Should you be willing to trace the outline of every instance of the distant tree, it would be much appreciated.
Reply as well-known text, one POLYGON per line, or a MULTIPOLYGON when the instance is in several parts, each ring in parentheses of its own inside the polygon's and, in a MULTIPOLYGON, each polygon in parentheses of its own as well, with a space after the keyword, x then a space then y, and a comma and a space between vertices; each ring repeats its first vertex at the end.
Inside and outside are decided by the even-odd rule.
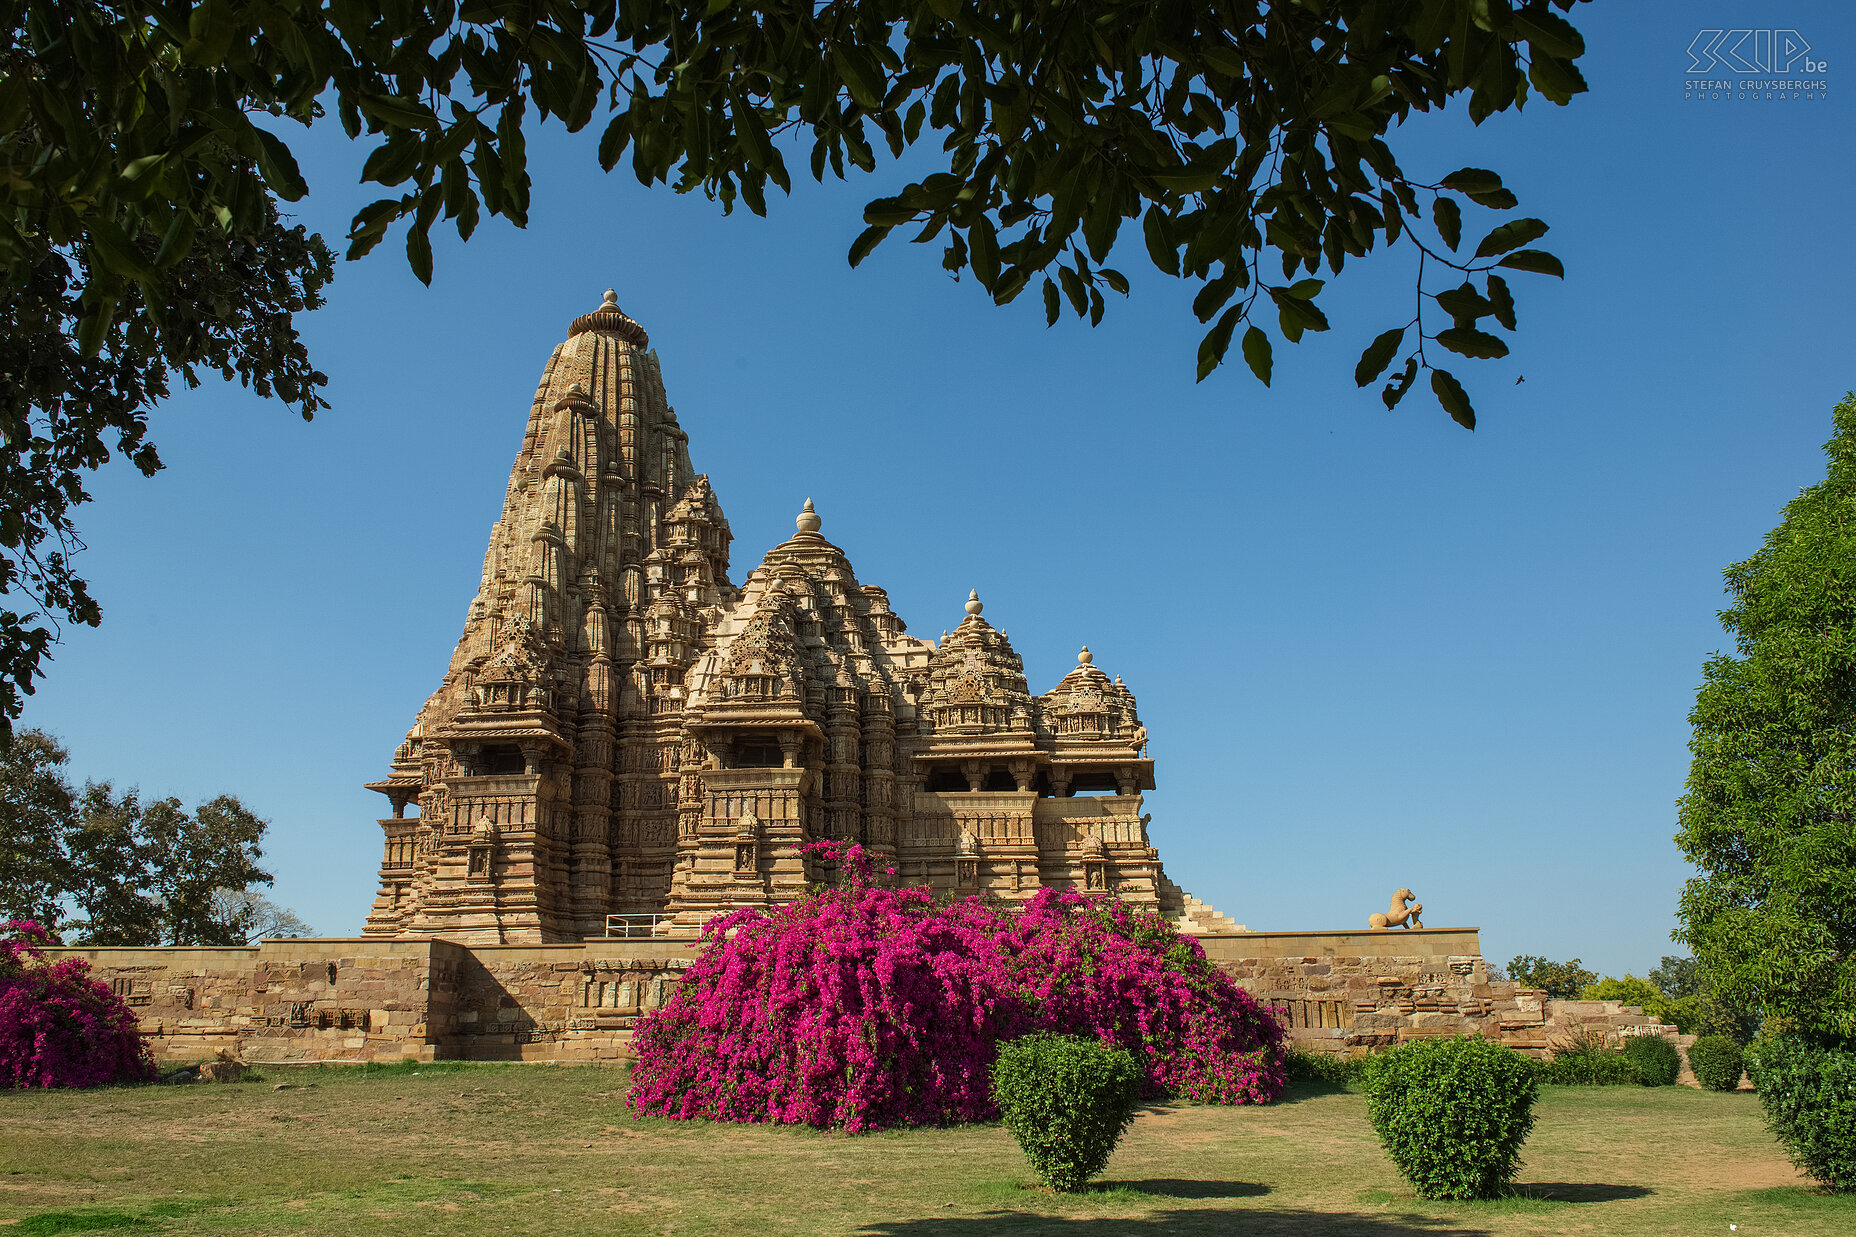
POLYGON ((12 744, 0 752, 0 921, 35 921, 55 934, 62 920, 61 902, 69 877, 64 860, 64 837, 73 816, 73 794, 62 773, 69 755, 52 737, 34 729, 19 733, 12 744))
POLYGON ((309 189, 281 131, 334 114, 349 137, 371 141, 361 175, 386 193, 353 217, 349 256, 367 253, 400 224, 413 273, 431 281, 431 228, 447 219, 467 239, 487 213, 525 227, 530 201, 526 134, 550 118, 577 132, 605 113, 596 157, 608 172, 628 157, 635 178, 765 213, 768 186, 790 190, 789 155, 803 157, 812 178, 866 171, 916 145, 934 171, 868 204, 848 258, 855 266, 898 226, 944 246, 941 264, 1002 305, 1037 284, 1048 322, 1069 310, 1096 323, 1130 280, 1106 263, 1124 229, 1138 229, 1137 257, 1192 287, 1203 379, 1235 343, 1256 378, 1271 381, 1274 344, 1329 329, 1318 299, 1348 261, 1402 245, 1416 288, 1390 300, 1352 374, 1394 407, 1423 374, 1443 410, 1473 429, 1472 401, 1442 360, 1504 357, 1518 318, 1505 273, 1562 274, 1558 259, 1530 246, 1547 232, 1491 169, 1409 173, 1397 157, 1405 121, 1460 99, 1474 123, 1537 98, 1564 105, 1583 90, 1584 37, 1564 16, 1577 0, 1236 0, 1215 4, 1111 0, 1023 3, 996 0, 646 0, 501 4, 20 0, 0 30, 0 394, 0 473, 0 581, 34 600, 26 612, 0 611, 0 735, 18 711, 60 622, 96 624, 101 611, 71 567, 82 475, 119 449, 147 473, 159 467, 145 422, 172 374, 214 369, 313 413, 322 383, 295 334, 294 314, 317 305, 330 268, 322 240, 283 225, 280 207, 309 189), (1482 236, 1465 231, 1464 206, 1501 213, 1482 236))
POLYGON ((1643 1007, 1648 1012, 1654 1012, 1649 1007, 1663 1000, 1661 992, 1647 980, 1637 976, 1628 974, 1620 978, 1607 976, 1585 986, 1578 994, 1578 1000, 1618 1001, 1628 1005, 1643 1007))
POLYGON ((264 939, 305 937, 313 935, 313 929, 290 909, 279 906, 255 890, 222 889, 214 890, 212 897, 213 918, 220 923, 235 926, 243 935, 243 944, 255 944, 264 939))
POLYGON ((1793 499, 1760 550, 1724 573, 1731 603, 1719 615, 1737 650, 1708 660, 1692 714, 1691 765, 1676 841, 1698 872, 1683 888, 1676 937, 1695 950, 1705 987, 1731 1008, 1760 1011, 1795 1033, 1822 1043, 1856 1044, 1856 395, 1849 395, 1834 410, 1835 432, 1827 444, 1828 476, 1793 499))
POLYGON ((247 935, 243 922, 223 919, 216 912, 214 896, 220 890, 245 890, 255 884, 270 884, 274 878, 256 865, 262 853, 259 844, 267 825, 231 796, 219 796, 190 815, 174 797, 142 805, 134 789, 117 798, 107 784, 86 786, 82 825, 84 840, 72 853, 85 878, 75 894, 87 920, 75 928, 86 942, 131 945, 243 945, 247 935), (107 865, 88 861, 86 849, 110 856, 107 865))
POLYGON ((131 789, 118 796, 109 782, 90 782, 79 793, 77 814, 66 836, 69 877, 68 891, 78 917, 66 928, 85 944, 132 946, 161 944, 162 906, 149 890, 152 876, 147 850, 140 836, 142 809, 137 790, 131 789))
POLYGON ((1573 999, 1587 986, 1597 981, 1598 977, 1595 973, 1582 968, 1580 959, 1576 958, 1568 962, 1555 962, 1540 956, 1521 955, 1512 959, 1507 968, 1507 977, 1521 986, 1545 990, 1552 998, 1573 999))
POLYGON ((1697 996, 1702 992, 1702 981, 1700 965, 1692 956, 1666 956, 1662 957, 1660 966, 1649 971, 1648 978, 1666 998, 1675 999, 1697 996))
POLYGON ((220 796, 190 813, 173 797, 145 804, 135 789, 118 793, 109 782, 91 782, 74 792, 62 774, 68 755, 51 735, 27 729, 0 756, 0 911, 22 919, 19 908, 38 906, 38 919, 87 944, 130 946, 164 944, 236 945, 246 943, 250 922, 283 923, 273 916, 290 914, 259 897, 256 904, 218 897, 224 890, 256 897, 254 886, 271 884, 273 877, 258 866, 261 838, 269 825, 231 796, 220 796))

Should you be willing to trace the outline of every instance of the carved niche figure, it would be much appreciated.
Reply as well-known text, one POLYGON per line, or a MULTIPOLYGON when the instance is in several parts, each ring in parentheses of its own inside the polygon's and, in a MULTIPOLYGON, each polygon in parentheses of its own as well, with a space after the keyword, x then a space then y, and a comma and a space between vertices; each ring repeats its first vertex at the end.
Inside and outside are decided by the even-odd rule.
POLYGON ((1396 927, 1423 928, 1419 915, 1423 908, 1422 903, 1415 903, 1413 892, 1409 889, 1400 889, 1392 895, 1388 913, 1374 913, 1369 916, 1369 928, 1382 929, 1396 927))

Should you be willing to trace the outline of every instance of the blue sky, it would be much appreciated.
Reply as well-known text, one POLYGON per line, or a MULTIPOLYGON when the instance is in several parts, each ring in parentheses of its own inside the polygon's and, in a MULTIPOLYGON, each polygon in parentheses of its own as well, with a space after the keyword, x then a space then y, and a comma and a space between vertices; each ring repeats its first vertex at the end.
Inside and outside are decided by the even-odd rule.
MULTIPOLYGON (((1191 289, 1122 256, 1135 288, 1095 330, 1071 318, 1047 329, 1035 294, 1003 310, 939 270, 939 248, 890 241, 854 272, 844 261, 865 201, 906 183, 896 168, 774 201, 768 221, 599 172, 589 142, 554 131, 531 142, 537 191, 528 231, 490 223, 466 246, 440 243, 433 287, 418 285, 393 242, 339 271, 329 305, 303 323, 335 407, 312 422, 218 383, 180 394, 153 418, 167 470, 149 481, 118 463, 99 475, 80 521, 104 626, 70 633, 23 720, 67 741, 74 773, 195 801, 231 791, 269 820, 276 896, 327 935, 357 933, 373 893, 384 801, 370 792, 457 640, 538 376, 550 350, 609 285, 651 335, 698 467, 711 475, 736 535, 736 580, 786 534, 808 495, 866 583, 882 584, 915 634, 936 638, 976 587, 1041 692, 1066 673, 1082 643, 1136 691, 1157 764, 1152 833, 1173 878, 1255 930, 1359 928, 1399 885, 1418 892, 1429 926, 1480 925, 1486 955, 1578 956, 1599 972, 1643 971, 1665 953, 1685 867, 1671 841, 1687 761, 1687 716, 1705 657, 1722 646, 1720 570, 1755 550, 1787 500, 1820 477, 1831 407, 1856 381, 1851 345, 1851 14, 1839 5, 1741 3, 1601 6, 1580 12, 1591 94, 1472 127, 1459 114, 1418 119, 1395 139, 1406 170, 1422 180, 1464 165, 1494 167, 1550 232, 1568 279, 1514 278, 1522 329, 1507 361, 1456 365, 1478 404, 1482 428, 1466 434, 1419 391, 1391 414, 1350 379, 1363 344, 1408 315, 1412 259, 1400 248, 1349 271, 1323 298, 1335 330, 1277 350, 1275 387, 1262 389, 1238 363, 1195 385, 1191 289), (1685 50, 1701 27, 1794 27, 1829 64, 1825 100, 1684 100, 1685 50)), ((292 136, 313 186, 300 219, 334 238, 371 194, 354 183, 361 156, 332 126, 292 136)))

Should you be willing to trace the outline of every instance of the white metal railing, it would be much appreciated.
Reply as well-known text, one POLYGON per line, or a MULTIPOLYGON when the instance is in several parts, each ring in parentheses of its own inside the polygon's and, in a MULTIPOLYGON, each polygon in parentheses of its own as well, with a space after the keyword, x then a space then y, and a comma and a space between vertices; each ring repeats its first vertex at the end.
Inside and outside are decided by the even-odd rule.
POLYGON ((668 934, 659 931, 660 927, 669 927, 674 916, 656 914, 635 915, 607 915, 605 922, 605 939, 646 939, 668 934))

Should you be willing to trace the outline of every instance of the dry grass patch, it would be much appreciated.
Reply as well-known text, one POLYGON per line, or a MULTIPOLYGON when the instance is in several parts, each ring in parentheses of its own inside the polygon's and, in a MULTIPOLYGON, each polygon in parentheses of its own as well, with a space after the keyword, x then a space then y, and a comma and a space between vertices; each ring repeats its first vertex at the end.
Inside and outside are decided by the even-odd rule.
POLYGON ((597 1068, 432 1065, 412 1068, 271 1071, 264 1083, 0 1095, 0 1235, 105 1232, 423 1237, 431 1233, 576 1235, 810 1233, 953 1237, 1014 1233, 1099 1237, 1169 1233, 1397 1235, 1722 1232, 1842 1235, 1856 1227, 1856 1200, 1820 1195, 1801 1182, 1762 1127, 1754 1096, 1633 1088, 1547 1088, 1515 1197, 1478 1204, 1429 1204, 1413 1197, 1375 1144, 1360 1096, 1331 1088, 1297 1088, 1285 1103, 1254 1110, 1159 1104, 1145 1109, 1115 1152, 1103 1187, 1073 1198, 1042 1193, 1002 1128, 974 1127, 843 1137, 802 1130, 633 1120, 623 1106, 623 1073, 597 1068))

